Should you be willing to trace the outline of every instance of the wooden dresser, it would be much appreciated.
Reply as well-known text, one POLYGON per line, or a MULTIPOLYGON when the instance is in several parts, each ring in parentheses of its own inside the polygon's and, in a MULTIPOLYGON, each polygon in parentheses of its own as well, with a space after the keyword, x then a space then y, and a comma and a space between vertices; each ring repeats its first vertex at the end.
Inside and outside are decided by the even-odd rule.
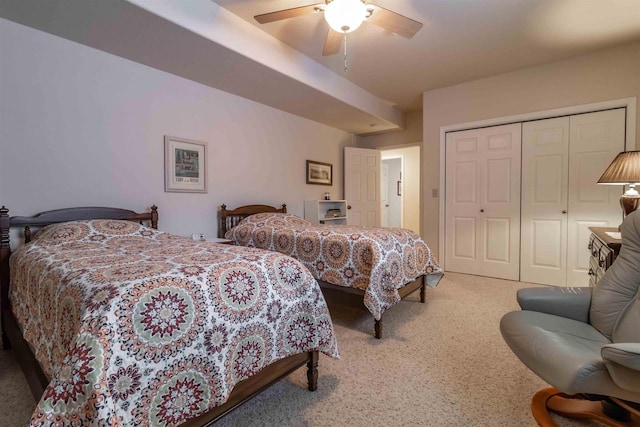
POLYGON ((609 268, 619 253, 621 245, 621 239, 611 236, 606 232, 613 233, 619 233, 618 228, 610 227, 588 227, 591 232, 588 247, 591 254, 589 264, 589 286, 594 287, 602 277, 607 269, 609 268))

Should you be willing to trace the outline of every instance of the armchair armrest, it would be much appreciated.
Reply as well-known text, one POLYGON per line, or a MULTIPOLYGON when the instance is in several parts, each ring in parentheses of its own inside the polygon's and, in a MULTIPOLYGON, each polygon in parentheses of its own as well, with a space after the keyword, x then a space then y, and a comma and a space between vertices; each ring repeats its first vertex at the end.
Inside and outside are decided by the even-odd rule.
POLYGON ((601 354, 605 361, 609 360, 637 371, 640 372, 640 343, 612 343, 602 347, 601 354))
POLYGON ((614 343, 603 346, 601 350, 601 355, 605 362, 606 367, 614 382, 620 387, 636 393, 640 393, 640 343, 614 343))
POLYGON ((572 287, 568 288, 552 287, 547 288, 524 288, 517 291, 517 301, 522 309, 555 315, 587 323, 589 319, 589 313, 591 302, 591 289, 587 287, 572 287))

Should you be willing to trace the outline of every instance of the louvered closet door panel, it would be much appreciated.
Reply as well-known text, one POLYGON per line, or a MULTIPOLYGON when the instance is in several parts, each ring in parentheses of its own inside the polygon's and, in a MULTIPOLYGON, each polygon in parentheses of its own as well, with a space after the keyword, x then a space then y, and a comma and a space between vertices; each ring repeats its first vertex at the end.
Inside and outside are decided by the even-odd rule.
POLYGON ((587 227, 594 226, 618 226, 622 220, 622 211, 619 204, 619 198, 623 191, 621 186, 598 185, 597 180, 618 153, 624 150, 626 109, 618 109, 606 111, 570 116, 570 124, 568 204, 569 208, 567 267, 567 286, 588 286, 588 270, 589 252, 587 248, 590 233, 587 227))
POLYGON ((445 266, 446 270, 517 280, 519 275, 519 245, 520 213, 519 209, 520 173, 520 124, 449 133, 446 139, 446 183, 445 266))
POLYGON ((569 116, 523 123, 522 155, 521 236, 521 281, 561 286, 566 286, 567 222, 567 199, 569 139, 569 116))

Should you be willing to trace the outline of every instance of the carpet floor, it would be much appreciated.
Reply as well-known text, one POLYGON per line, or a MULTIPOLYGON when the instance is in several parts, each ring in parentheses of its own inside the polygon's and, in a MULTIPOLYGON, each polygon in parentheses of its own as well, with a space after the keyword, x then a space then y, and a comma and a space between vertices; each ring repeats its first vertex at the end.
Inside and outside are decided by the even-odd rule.
MULTIPOLYGON (((547 385, 522 365, 505 344, 499 332, 499 321, 504 313, 517 309, 516 292, 519 288, 533 285, 517 282, 451 273, 447 273, 437 288, 427 288, 427 302, 421 305, 417 292, 385 313, 382 340, 373 338, 373 319, 367 311, 338 306, 329 302, 341 356, 339 360, 320 356, 318 389, 315 393, 306 391, 306 369, 300 369, 232 413, 219 423, 224 426, 518 426, 537 426, 530 412, 530 400, 534 393, 547 385)), ((35 405, 13 353, 9 351, 0 351, 0 426, 25 426, 35 405)), ((553 416, 559 426, 599 426, 599 423, 571 421, 553 416)))

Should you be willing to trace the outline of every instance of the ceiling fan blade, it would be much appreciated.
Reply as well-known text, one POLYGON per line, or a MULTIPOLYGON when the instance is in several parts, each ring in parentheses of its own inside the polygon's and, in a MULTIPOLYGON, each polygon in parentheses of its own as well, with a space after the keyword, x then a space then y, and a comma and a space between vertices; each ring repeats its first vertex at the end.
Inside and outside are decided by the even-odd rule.
POLYGON ((263 24, 285 19, 302 16, 318 12, 323 11, 326 4, 322 3, 315 4, 282 10, 263 14, 254 16, 255 19, 261 24, 263 24))
POLYGON ((365 21, 373 24, 406 38, 411 38, 422 28, 423 24, 419 22, 371 3, 366 4, 368 10, 372 10, 371 16, 366 19, 365 21))
POLYGON ((340 48, 344 38, 344 33, 337 32, 330 28, 328 32, 327 38, 324 47, 323 52, 323 56, 327 56, 337 54, 340 50, 340 48))

